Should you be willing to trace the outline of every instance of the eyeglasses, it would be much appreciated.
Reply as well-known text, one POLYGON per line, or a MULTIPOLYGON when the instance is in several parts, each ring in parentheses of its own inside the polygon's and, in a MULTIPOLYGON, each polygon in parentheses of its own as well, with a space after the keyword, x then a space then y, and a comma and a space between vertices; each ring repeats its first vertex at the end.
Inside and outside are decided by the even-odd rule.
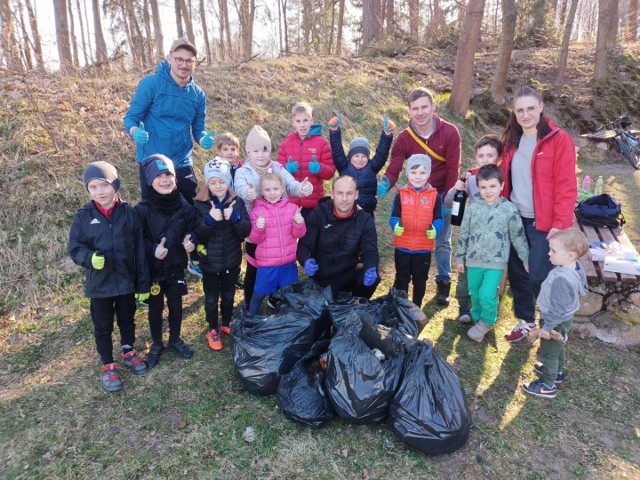
POLYGON ((183 65, 185 62, 187 66, 191 66, 196 62, 195 58, 186 59, 181 57, 177 57, 173 55, 172 55, 177 65, 183 65))

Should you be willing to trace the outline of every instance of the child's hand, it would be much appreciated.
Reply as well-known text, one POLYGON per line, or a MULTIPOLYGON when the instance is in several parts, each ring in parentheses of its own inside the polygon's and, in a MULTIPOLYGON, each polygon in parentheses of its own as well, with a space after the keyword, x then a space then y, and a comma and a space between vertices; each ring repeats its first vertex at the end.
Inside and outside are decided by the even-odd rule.
POLYGON ((257 197, 257 193, 252 183, 248 183, 248 188, 246 196, 246 200, 250 202, 255 200, 257 197))
POLYGON ((464 264, 457 264, 456 267, 458 273, 463 273, 465 272, 465 268, 464 264))
POLYGON ((436 238, 437 234, 436 230, 435 229, 432 225, 426 232, 428 239, 432 240, 436 238))
POLYGON ((266 220, 262 215, 262 213, 260 213, 256 221, 256 227, 259 229, 264 229, 266 224, 266 220))
POLYGON ((236 201, 234 200, 229 206, 223 210, 223 215, 225 220, 230 220, 233 213, 233 206, 235 205, 236 201))
POLYGON ((285 163, 285 168, 290 174, 294 174, 298 171, 299 165, 297 161, 294 162, 291 156, 289 156, 286 165, 285 163))
POLYGON ((92 266, 95 270, 101 270, 104 268, 105 262, 105 257, 102 255, 97 251, 92 254, 91 258, 91 262, 92 266))
POLYGON ((396 127, 394 122, 389 120, 386 116, 384 116, 383 121, 383 128, 386 135, 392 135, 394 132, 396 127))
POLYGON ((184 238, 182 243, 184 248, 187 253, 192 253, 195 249, 195 244, 192 242, 190 233, 189 235, 188 233, 184 238))
POLYGON ((454 185, 455 190, 459 191, 463 191, 466 189, 466 185, 464 181, 458 179, 454 185))
POLYGON ((135 293, 135 298, 138 303, 142 303, 148 300, 150 296, 150 292, 147 292, 143 293, 135 293))
POLYGON ((208 254, 206 247, 204 244, 198 244, 196 248, 197 253, 201 256, 207 256, 208 254))
POLYGON ((338 115, 331 118, 328 123, 330 130, 335 131, 336 131, 340 128, 341 122, 341 114, 338 114, 338 115))
POLYGON ((302 206, 301 208, 301 205, 297 210, 293 217, 294 222, 298 224, 302 224, 304 219, 301 213, 302 206))
POLYGON ((307 196, 311 195, 312 191, 313 193, 313 188, 312 184, 308 181, 308 177, 305 177, 303 181, 301 183, 301 194, 306 197, 307 196))
POLYGON ((548 340, 552 339, 551 338, 551 333, 543 329, 540 329, 539 334, 540 338, 548 340))
POLYGON ((217 208, 215 206, 213 201, 211 201, 211 209, 209 213, 209 214, 216 222, 221 221, 222 221, 223 217, 221 211, 217 208))
POLYGON ((527 273, 529 273, 529 266, 527 265, 525 265, 524 268, 527 273))
POLYGON ((312 162, 310 162, 308 166, 309 172, 315 175, 319 173, 321 166, 317 159, 316 154, 312 155, 312 162))
POLYGON ((404 232, 405 230, 400 221, 396 224, 396 225, 393 230, 394 235, 397 236, 401 236, 404 232))
POLYGON ((160 260, 162 260, 166 257, 168 253, 168 249, 165 247, 166 237, 163 237, 160 242, 157 246, 155 250, 155 257, 160 260))

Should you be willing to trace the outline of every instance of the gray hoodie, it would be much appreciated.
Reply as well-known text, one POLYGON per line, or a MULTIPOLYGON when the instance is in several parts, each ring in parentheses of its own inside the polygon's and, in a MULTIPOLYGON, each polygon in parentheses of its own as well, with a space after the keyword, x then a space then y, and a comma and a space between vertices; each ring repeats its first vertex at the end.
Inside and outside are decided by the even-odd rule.
POLYGON ((587 279, 584 270, 578 261, 575 268, 576 269, 557 266, 553 268, 541 285, 541 289, 537 299, 537 304, 541 313, 541 317, 545 322, 543 328, 546 331, 551 332, 554 327, 571 319, 580 306, 580 296, 585 295, 588 291, 587 279))

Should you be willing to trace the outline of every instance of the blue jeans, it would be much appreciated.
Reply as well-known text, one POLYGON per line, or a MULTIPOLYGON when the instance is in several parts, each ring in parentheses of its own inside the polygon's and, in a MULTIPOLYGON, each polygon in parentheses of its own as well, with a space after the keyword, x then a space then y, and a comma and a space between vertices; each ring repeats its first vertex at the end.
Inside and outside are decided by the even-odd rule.
POLYGON ((542 284, 553 267, 549 259, 549 244, 546 238, 549 233, 536 230, 534 219, 521 217, 529 246, 529 273, 525 272, 524 267, 513 246, 511 247, 508 265, 508 277, 513 299, 514 313, 517 318, 531 323, 535 323, 535 303, 542 284))
POLYGON ((443 280, 450 281, 451 277, 451 259, 452 253, 451 236, 452 232, 451 221, 451 215, 449 213, 444 215, 444 224, 442 229, 438 234, 436 238, 435 249, 435 258, 437 269, 436 282, 445 281, 443 280))

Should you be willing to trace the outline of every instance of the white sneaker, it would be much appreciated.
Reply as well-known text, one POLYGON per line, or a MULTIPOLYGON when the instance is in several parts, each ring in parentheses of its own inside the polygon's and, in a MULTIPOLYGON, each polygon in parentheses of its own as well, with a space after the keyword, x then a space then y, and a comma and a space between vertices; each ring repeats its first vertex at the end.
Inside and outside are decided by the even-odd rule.
POLYGON ((494 328, 485 324, 484 321, 480 320, 471 327, 467 332, 468 337, 476 342, 481 343, 487 333, 494 328))

